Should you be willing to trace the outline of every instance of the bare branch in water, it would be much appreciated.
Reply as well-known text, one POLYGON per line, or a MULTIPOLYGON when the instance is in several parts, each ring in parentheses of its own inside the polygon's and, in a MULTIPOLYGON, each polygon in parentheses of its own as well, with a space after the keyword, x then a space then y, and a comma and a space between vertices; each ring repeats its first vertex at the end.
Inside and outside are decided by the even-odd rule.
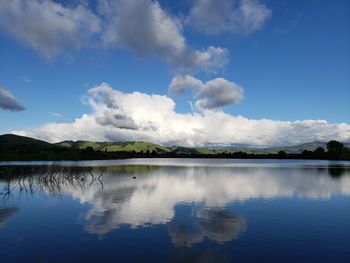
POLYGON ((67 187, 80 189, 83 192, 90 187, 92 187, 97 181, 103 189, 103 182, 101 179, 105 171, 105 168, 88 167, 81 163, 80 166, 61 166, 57 165, 47 166, 0 166, 0 184, 4 185, 3 189, 0 189, 0 195, 3 202, 8 202, 13 196, 13 192, 18 191, 20 199, 23 193, 29 193, 33 195, 37 192, 44 192, 58 194, 62 194, 67 187))

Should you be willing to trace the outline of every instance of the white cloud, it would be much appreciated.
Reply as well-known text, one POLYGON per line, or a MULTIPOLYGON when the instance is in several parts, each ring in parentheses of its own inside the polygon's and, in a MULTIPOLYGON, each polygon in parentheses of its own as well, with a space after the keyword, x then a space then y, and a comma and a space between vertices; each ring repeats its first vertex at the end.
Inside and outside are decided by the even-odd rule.
POLYGON ((46 0, 42 1, 32 0, 33 1, 15 0, 8 1, 6 0, 0 0, 0 28, 21 42, 25 44, 46 58, 51 58, 67 50, 76 50, 82 47, 86 41, 90 39, 92 35, 100 30, 100 22, 97 16, 84 6, 80 5, 73 7, 66 7, 58 3, 46 0))
POLYGON ((9 91, 4 88, 0 86, 0 108, 11 111, 22 111, 26 109, 16 100, 16 99, 9 91))
POLYGON ((188 45, 182 31, 183 31, 181 21, 165 12, 157 1, 145 0, 130 0, 126 1, 119 0, 115 1, 102 1, 100 4, 100 13, 105 16, 107 22, 105 31, 103 34, 103 40, 105 45, 114 47, 129 49, 141 56, 151 55, 155 54, 160 56, 168 63, 179 66, 184 69, 200 69, 208 71, 217 71, 224 67, 227 63, 228 51, 222 48, 210 46, 205 50, 195 50, 188 45))
POLYGON ((234 116, 219 110, 214 111, 205 109, 198 113, 176 113, 175 108, 175 102, 167 96, 163 95, 147 94, 138 92, 124 93, 113 89, 107 84, 103 84, 89 90, 88 102, 94 111, 90 114, 86 114, 68 123, 48 123, 39 128, 31 130, 13 131, 15 133, 55 142, 68 139, 75 140, 94 140, 98 141, 111 140, 115 141, 130 140, 144 140, 169 145, 199 146, 213 143, 226 145, 233 144, 243 144, 263 146, 286 145, 291 145, 318 140, 319 141, 327 141, 333 139, 341 141, 350 141, 350 125, 345 123, 337 124, 331 124, 324 120, 312 120, 282 121, 266 119, 255 120, 239 116, 234 116))
POLYGON ((230 104, 239 102, 243 97, 243 89, 238 85, 223 78, 218 78, 208 81, 204 83, 200 80, 188 75, 176 75, 172 80, 169 86, 169 91, 176 93, 184 93, 186 90, 191 88, 196 90, 193 98, 197 99, 196 103, 196 107, 200 109, 218 109, 230 104))
POLYGON ((145 0, 132 0, 98 1, 96 10, 90 9, 88 5, 82 4, 63 5, 53 1, 46 0, 42 1, 38 0, 27 1, 23 0, 16 0, 10 1, 0 0, 0 29, 31 48, 46 58, 51 59, 60 54, 78 50, 84 47, 129 49, 142 57, 149 55, 158 55, 165 61, 182 71, 195 70, 202 70, 216 72, 224 68, 228 61, 228 50, 223 48, 210 46, 205 49, 194 49, 187 42, 183 34, 182 22, 177 18, 172 16, 163 10, 157 1, 145 0))
POLYGON ((271 10, 266 7, 260 0, 222 0, 218 1, 212 0, 195 0, 190 12, 190 14, 187 21, 197 29, 205 32, 208 34, 216 34, 224 32, 232 32, 246 35, 261 28, 271 16, 271 10))

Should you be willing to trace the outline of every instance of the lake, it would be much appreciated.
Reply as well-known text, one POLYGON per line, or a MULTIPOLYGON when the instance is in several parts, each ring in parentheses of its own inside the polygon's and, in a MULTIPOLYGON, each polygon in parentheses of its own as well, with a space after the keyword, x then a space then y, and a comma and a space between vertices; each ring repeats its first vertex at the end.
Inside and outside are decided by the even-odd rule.
POLYGON ((333 262, 350 262, 350 162, 286 160, 159 159, 135 159, 131 160, 70 162, 0 162, 0 261, 5 263, 16 262, 333 262))

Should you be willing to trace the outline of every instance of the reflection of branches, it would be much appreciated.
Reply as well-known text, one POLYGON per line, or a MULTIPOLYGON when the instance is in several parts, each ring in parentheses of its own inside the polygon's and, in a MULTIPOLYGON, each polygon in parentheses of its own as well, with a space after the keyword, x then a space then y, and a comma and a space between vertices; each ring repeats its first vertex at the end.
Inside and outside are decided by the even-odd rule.
POLYGON ((12 197, 12 193, 18 189, 20 198, 23 192, 32 195, 36 192, 45 192, 57 194, 63 193, 66 188, 79 188, 82 193, 98 181, 103 189, 103 183, 101 179, 104 173, 105 168, 97 168, 81 166, 59 166, 55 165, 53 166, 4 166, 0 167, 0 183, 3 182, 4 186, 3 191, 0 190, 0 194, 3 201, 7 201, 12 197))

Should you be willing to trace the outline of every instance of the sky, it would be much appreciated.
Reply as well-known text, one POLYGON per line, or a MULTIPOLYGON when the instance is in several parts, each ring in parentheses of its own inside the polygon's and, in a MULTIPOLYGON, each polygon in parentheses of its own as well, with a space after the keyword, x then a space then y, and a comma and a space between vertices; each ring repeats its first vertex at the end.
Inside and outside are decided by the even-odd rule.
POLYGON ((98 1, 0 0, 0 134, 11 133, 28 136, 53 142, 68 140, 121 141, 144 140, 167 145, 199 146, 216 145, 241 145, 263 146, 292 145, 313 141, 326 141, 334 139, 350 143, 350 2, 346 0, 325 1, 247 0, 158 0, 104 0, 98 1))

